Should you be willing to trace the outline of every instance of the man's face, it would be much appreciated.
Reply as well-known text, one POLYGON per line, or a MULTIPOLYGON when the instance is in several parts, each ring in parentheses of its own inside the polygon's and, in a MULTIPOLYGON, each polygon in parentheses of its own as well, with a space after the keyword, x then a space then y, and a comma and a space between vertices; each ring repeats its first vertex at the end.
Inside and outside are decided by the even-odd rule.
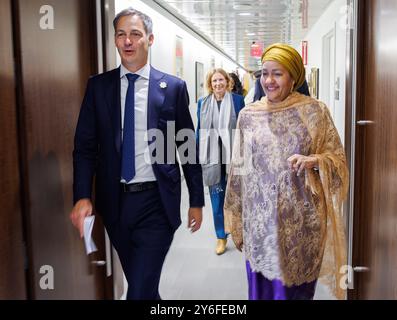
POLYGON ((120 18, 117 25, 115 37, 115 43, 121 58, 122 64, 132 72, 136 71, 143 67, 147 63, 149 47, 152 45, 154 39, 153 34, 149 35, 146 34, 143 22, 138 16, 134 15, 135 16, 125 16, 120 18))

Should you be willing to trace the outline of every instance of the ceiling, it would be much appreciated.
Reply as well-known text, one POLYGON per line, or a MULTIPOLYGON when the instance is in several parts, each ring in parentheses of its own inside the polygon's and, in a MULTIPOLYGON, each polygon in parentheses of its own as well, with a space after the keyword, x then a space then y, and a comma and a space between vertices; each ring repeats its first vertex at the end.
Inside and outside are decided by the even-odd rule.
POLYGON ((260 57, 252 56, 252 45, 259 45, 259 51, 272 43, 281 42, 297 46, 310 29, 333 0, 253 0, 249 1, 225 0, 154 0, 160 5, 193 29, 199 32, 247 70, 257 70, 260 66, 260 57))

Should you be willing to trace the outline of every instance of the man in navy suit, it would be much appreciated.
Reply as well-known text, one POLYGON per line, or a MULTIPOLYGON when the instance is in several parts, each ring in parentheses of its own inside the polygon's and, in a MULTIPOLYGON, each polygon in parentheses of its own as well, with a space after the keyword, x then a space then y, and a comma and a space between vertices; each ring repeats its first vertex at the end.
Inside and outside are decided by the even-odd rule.
MULTIPOLYGON (((194 139, 194 128, 189 109, 189 98, 185 82, 173 76, 160 72, 148 64, 148 51, 154 40, 151 18, 136 10, 129 8, 119 13, 114 20, 115 36, 115 43, 121 58, 121 66, 116 69, 93 77, 89 79, 75 134, 75 146, 73 154, 74 166, 74 207, 70 216, 73 224, 83 235, 83 222, 85 217, 92 214, 93 208, 91 200, 93 179, 95 175, 95 204, 96 212, 101 214, 111 241, 117 251, 128 282, 127 299, 142 299, 151 300, 160 299, 158 289, 162 267, 173 238, 174 233, 180 224, 181 177, 178 162, 153 162, 154 155, 152 151, 171 150, 175 156, 176 150, 184 141, 176 142, 174 137, 167 136, 168 123, 174 123, 176 132, 185 129, 192 134, 189 138, 194 139), (152 128, 163 134, 164 139, 145 137, 152 128)), ((204 197, 201 167, 196 153, 194 163, 181 164, 189 192, 190 208, 188 214, 188 227, 195 233, 201 226, 204 197)))

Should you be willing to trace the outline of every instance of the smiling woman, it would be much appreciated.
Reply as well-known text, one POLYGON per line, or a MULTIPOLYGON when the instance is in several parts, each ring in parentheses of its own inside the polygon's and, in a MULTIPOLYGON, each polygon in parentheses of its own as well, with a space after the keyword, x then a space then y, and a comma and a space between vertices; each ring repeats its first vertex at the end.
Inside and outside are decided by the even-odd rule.
POLYGON ((227 72, 221 68, 217 68, 210 71, 207 75, 206 87, 210 94, 206 97, 201 98, 198 102, 198 108, 197 115, 198 119, 197 136, 197 142, 199 147, 200 157, 200 161, 203 170, 204 184, 208 186, 210 194, 213 213, 214 222, 217 238, 216 254, 221 255, 226 251, 227 235, 224 229, 224 221, 223 208, 228 168, 230 161, 233 135, 231 131, 235 129, 238 115, 240 111, 244 106, 244 101, 242 96, 230 92, 232 88, 232 81, 227 72))
POLYGON ((295 92, 304 82, 304 66, 299 53, 289 45, 276 44, 267 48, 262 56, 263 68, 262 83, 268 96, 242 109, 237 125, 238 143, 234 145, 233 154, 225 201, 225 230, 231 233, 237 248, 245 252, 250 300, 295 299, 313 299, 318 278, 322 277, 340 300, 346 294, 339 286, 341 276, 338 271, 346 262, 345 236, 340 207, 348 189, 348 174, 343 146, 326 106, 318 101, 295 92), (244 156, 244 168, 254 168, 241 174, 240 154, 244 156))
POLYGON ((294 86, 294 81, 289 73, 280 63, 273 61, 266 61, 263 65, 262 77, 261 78, 262 84, 269 101, 272 102, 280 102, 284 100, 292 91, 294 86))

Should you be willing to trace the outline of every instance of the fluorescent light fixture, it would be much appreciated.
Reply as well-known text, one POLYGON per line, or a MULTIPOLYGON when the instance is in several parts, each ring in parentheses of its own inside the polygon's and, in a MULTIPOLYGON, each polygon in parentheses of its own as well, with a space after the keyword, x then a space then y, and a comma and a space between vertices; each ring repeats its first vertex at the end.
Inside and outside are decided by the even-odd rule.
POLYGON ((251 8, 251 4, 247 3, 243 3, 241 4, 237 4, 233 5, 233 9, 238 10, 242 9, 246 9, 251 8))

